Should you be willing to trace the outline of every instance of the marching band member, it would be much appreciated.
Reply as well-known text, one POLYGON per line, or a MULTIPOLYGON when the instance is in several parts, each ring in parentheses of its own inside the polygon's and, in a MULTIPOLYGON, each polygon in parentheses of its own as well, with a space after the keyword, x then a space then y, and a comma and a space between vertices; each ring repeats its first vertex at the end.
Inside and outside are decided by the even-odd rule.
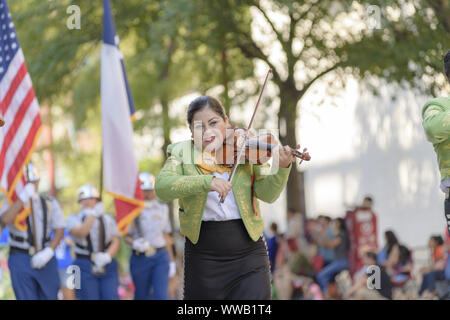
POLYGON ((257 201, 253 202, 253 196, 265 202, 274 202, 279 196, 287 182, 294 158, 287 146, 279 148, 279 170, 274 174, 263 174, 268 165, 239 164, 232 183, 227 181, 230 171, 228 166, 220 164, 216 160, 205 162, 201 152, 205 150, 216 150, 223 145, 225 135, 230 123, 221 104, 214 98, 204 95, 191 102, 187 111, 187 121, 194 139, 169 145, 167 149, 168 158, 156 179, 155 190, 158 197, 164 201, 179 199, 180 230, 185 236, 184 277, 184 299, 271 299, 269 262, 266 245, 262 237, 263 223, 257 201), (225 199, 223 203, 219 202, 220 197, 225 199), (196 154, 201 156, 197 161, 196 154))
POLYGON ((81 288, 76 290, 76 295, 79 300, 114 300, 118 299, 118 266, 117 262, 114 258, 120 248, 120 239, 115 220, 108 214, 104 212, 104 208, 98 192, 93 186, 87 184, 80 187, 78 191, 78 201, 81 207, 80 213, 70 215, 67 222, 67 229, 70 235, 72 235, 75 243, 74 250, 76 257, 74 264, 80 268, 81 279, 80 284, 81 288))
POLYGON ((154 191, 154 176, 146 172, 142 172, 139 177, 141 183, 140 187, 143 192, 145 201, 145 208, 141 213, 134 221, 134 227, 130 229, 130 234, 126 236, 125 241, 132 246, 132 254, 130 260, 130 272, 132 276, 135 287, 135 300, 141 300, 153 299, 156 300, 164 300, 168 299, 168 295, 169 277, 174 276, 176 271, 173 252, 171 244, 172 242, 170 235, 171 230, 168 205, 157 200, 154 191))
POLYGON ((6 225, 10 231, 9 242, 10 247, 8 265, 11 275, 12 286, 17 299, 46 300, 51 299, 56 300, 60 284, 57 263, 54 253, 64 233, 65 221, 63 213, 56 199, 49 197, 42 197, 37 192, 39 184, 39 174, 31 163, 25 166, 24 173, 27 183, 16 201, 10 206, 6 200, 0 213, 2 223, 6 225), (23 208, 31 211, 26 218, 26 230, 20 227, 18 216, 23 208), (54 236, 50 239, 53 230, 54 236))
MULTIPOLYGON (((450 125, 450 97, 441 97, 430 100, 426 103, 422 110, 423 127, 428 141, 432 143, 436 154, 441 178, 440 185, 441 190, 445 193, 444 209, 446 214, 444 214, 447 224, 447 229, 450 230, 450 125)), ((450 49, 444 57, 444 72, 448 81, 450 82, 450 49)))

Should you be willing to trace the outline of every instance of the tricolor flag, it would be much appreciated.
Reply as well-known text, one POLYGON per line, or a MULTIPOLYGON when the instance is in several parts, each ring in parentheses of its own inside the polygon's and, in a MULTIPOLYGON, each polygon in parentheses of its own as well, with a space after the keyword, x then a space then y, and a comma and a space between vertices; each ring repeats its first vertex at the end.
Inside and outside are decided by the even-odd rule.
MULTIPOLYGON (((27 70, 23 53, 20 47, 15 29, 9 11, 6 0, 0 0, 0 113, 6 123, 0 130, 0 191, 7 196, 2 199, 11 203, 17 199, 17 195, 23 188, 25 184, 23 173, 23 168, 30 159, 42 126, 38 102, 33 89, 32 82, 27 70)), ((29 208, 22 211, 16 218, 15 223, 16 227, 22 230, 26 230, 26 218, 30 212, 29 208)))
POLYGON ((101 56, 101 93, 103 156, 103 175, 105 192, 113 196, 116 210, 116 218, 119 230, 122 234, 126 233, 129 225, 140 213, 144 207, 143 197, 138 178, 139 174, 137 162, 134 152, 133 139, 132 118, 134 114, 134 107, 123 62, 123 58, 118 46, 119 40, 116 34, 109 0, 103 0, 104 13, 103 18, 103 42, 101 56))

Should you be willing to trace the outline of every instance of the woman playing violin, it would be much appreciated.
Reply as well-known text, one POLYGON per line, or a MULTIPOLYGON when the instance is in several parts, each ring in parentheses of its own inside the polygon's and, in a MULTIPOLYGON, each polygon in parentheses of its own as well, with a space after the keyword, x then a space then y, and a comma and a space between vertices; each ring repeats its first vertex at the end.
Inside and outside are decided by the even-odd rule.
POLYGON ((229 119, 222 106, 216 99, 209 96, 203 96, 191 101, 187 111, 187 119, 193 138, 169 145, 167 149, 167 159, 155 182, 155 190, 158 197, 164 201, 179 200, 180 231, 185 237, 184 270, 184 299, 271 299, 269 262, 266 246, 262 236, 263 226, 257 199, 270 203, 276 200, 286 185, 295 158, 291 148, 287 146, 278 148, 278 171, 273 174, 266 174, 268 163, 257 165, 248 162, 237 165, 232 181, 228 181, 231 170, 230 166, 218 160, 216 156, 224 145, 224 140, 230 127, 229 119))

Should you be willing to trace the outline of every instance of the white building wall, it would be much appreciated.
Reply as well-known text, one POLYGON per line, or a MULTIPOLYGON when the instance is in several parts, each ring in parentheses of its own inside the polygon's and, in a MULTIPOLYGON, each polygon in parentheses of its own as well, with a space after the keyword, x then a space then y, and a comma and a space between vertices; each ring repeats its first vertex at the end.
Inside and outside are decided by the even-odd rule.
MULTIPOLYGON (((343 216, 348 205, 358 204, 366 194, 372 195, 375 202, 374 208, 378 216, 378 237, 380 246, 384 243, 383 232, 391 228, 404 243, 411 247, 425 246, 431 234, 443 234, 445 229, 445 220, 443 214, 443 205, 444 195, 439 189, 439 174, 435 155, 431 144, 426 140, 421 123, 421 108, 428 97, 419 96, 413 92, 380 83, 380 95, 376 96, 361 88, 356 81, 349 81, 347 88, 340 97, 327 97, 320 106, 319 100, 327 96, 325 86, 316 86, 314 93, 310 94, 302 100, 301 117, 299 121, 299 142, 308 148, 313 160, 300 168, 305 171, 307 215, 313 217, 323 213, 334 217, 343 216)), ((275 204, 262 204, 263 215, 267 228, 272 220, 279 223, 281 231, 285 231, 285 193, 275 204)))

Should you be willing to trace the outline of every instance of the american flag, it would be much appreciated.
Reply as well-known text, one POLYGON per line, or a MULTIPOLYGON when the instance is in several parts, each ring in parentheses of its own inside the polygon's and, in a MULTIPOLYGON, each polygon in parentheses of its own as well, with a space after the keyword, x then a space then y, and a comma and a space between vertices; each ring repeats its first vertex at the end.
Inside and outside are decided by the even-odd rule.
MULTIPOLYGON (((5 124, 0 130, 0 191, 5 193, 9 202, 16 201, 17 195, 24 186, 23 168, 30 158, 42 126, 41 118, 39 112, 39 105, 33 89, 32 82, 27 70, 24 58, 9 11, 6 0, 0 0, 0 115, 5 119, 5 124)), ((24 216, 20 215, 15 224, 25 230, 24 216)))

